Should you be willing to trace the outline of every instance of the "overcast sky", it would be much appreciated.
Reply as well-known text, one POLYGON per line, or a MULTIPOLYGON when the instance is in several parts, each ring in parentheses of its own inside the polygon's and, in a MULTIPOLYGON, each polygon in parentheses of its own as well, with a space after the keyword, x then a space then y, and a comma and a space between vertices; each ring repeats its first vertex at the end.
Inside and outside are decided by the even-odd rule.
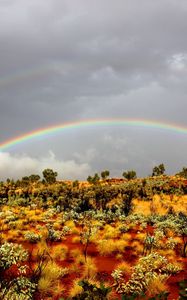
MULTIPOLYGON (((0 0, 0 143, 10 138, 47 126, 88 119, 121 118, 137 118, 178 124, 187 127, 187 0, 181 0, 57 0, 0 0)), ((59 178, 83 179, 94 172, 109 168, 112 176, 120 176, 124 170, 135 169, 139 176, 149 175, 154 165, 164 162, 168 173, 175 173, 187 164, 187 136, 155 129, 116 127, 109 126, 100 128, 85 128, 64 131, 60 134, 46 137, 18 145, 0 153, 0 180, 9 177, 17 178, 33 173, 40 173, 45 167, 51 167, 59 173, 59 178)))

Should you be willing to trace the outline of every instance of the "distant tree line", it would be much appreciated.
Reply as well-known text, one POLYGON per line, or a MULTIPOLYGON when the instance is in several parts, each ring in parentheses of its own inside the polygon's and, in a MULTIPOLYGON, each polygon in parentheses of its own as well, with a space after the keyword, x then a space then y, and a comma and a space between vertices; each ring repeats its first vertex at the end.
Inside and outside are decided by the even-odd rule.
MULTIPOLYGON (((47 168, 42 171, 43 178, 41 179, 40 175, 36 174, 32 174, 29 176, 25 176, 20 180, 19 178, 16 182, 16 185, 19 186, 27 186, 27 185, 36 183, 41 182, 44 184, 52 184, 56 182, 57 180, 58 173, 50 168, 47 168)), ((110 175, 110 171, 108 170, 102 170, 100 174, 96 173, 93 175, 89 175, 87 178, 88 183, 91 184, 97 184, 101 181, 107 181, 110 175)), ((153 167, 152 172, 150 176, 155 177, 163 175, 165 175, 165 167, 163 163, 153 167)), ((135 170, 127 170, 122 173, 122 177, 127 180, 133 180, 137 178, 137 175, 135 170)), ((187 167, 183 167, 181 171, 174 175, 187 179, 187 167)), ((14 180, 8 178, 7 181, 8 184, 14 183, 14 180)), ((78 186, 79 182, 76 180, 73 182, 74 186, 78 186)))

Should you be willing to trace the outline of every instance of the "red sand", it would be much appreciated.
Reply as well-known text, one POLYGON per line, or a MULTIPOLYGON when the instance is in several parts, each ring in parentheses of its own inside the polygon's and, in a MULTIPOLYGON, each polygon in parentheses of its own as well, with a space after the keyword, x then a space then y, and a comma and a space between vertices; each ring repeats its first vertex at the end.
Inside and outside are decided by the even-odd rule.
MULTIPOLYGON (((106 256, 101 256, 97 250, 96 246, 92 243, 89 243, 87 255, 94 258, 98 271, 97 274, 96 279, 100 281, 107 281, 112 285, 113 280, 111 274, 112 272, 121 261, 117 260, 114 253, 110 255, 106 256)), ((174 300, 178 299, 179 293, 179 289, 178 282, 179 282, 187 278, 187 258, 184 258, 183 261, 185 267, 185 271, 182 271, 178 274, 172 276, 168 279, 167 283, 169 287, 170 294, 167 300, 174 300)), ((74 249, 78 249, 83 253, 84 245, 77 243, 73 243, 72 240, 76 235, 67 235, 66 239, 61 242, 56 242, 48 244, 51 248, 55 245, 64 245, 68 247, 68 253, 74 249)), ((66 288, 66 292, 64 295, 60 295, 56 298, 54 300, 60 299, 60 297, 67 297, 73 281, 81 276, 82 270, 81 272, 81 265, 78 273, 71 273, 67 275, 62 278, 62 283, 66 288)), ((132 254, 131 247, 126 247, 124 255, 124 260, 132 266, 138 261, 138 257, 132 254)), ((28 242, 23 242, 21 245, 31 253, 36 246, 36 244, 32 244, 28 242)), ((67 256, 67 259, 60 263, 63 267, 70 267, 74 261, 70 256, 67 256)), ((138 228, 134 229, 130 231, 132 238, 136 240, 136 236, 138 228)), ((153 228, 150 226, 148 226, 147 231, 151 234, 153 234, 153 228)), ((36 300, 42 300, 41 296, 37 293, 34 298, 36 300)), ((118 298, 117 294, 114 298, 118 298)), ((12 272, 13 270, 16 272, 13 267, 12 272)))

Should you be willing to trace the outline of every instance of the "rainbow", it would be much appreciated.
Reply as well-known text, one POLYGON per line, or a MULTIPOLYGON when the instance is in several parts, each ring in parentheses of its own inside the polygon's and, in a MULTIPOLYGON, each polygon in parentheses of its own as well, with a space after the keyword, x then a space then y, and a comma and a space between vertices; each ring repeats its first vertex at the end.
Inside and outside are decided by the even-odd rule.
POLYGON ((32 79, 35 80, 39 77, 43 76, 44 74, 48 74, 51 68, 50 66, 41 66, 37 68, 32 68, 28 70, 24 70, 14 73, 11 75, 0 77, 0 86, 1 88, 5 88, 10 85, 12 84, 16 84, 17 82, 28 81, 26 80, 32 81, 32 79))
POLYGON ((47 127, 38 129, 16 137, 14 137, 1 143, 0 144, 0 151, 4 151, 16 145, 38 138, 48 136, 53 134, 71 129, 80 129, 86 127, 95 127, 118 126, 133 127, 140 128, 157 129, 162 130, 166 130, 174 133, 183 134, 187 134, 187 128, 179 125, 162 122, 148 120, 134 119, 104 119, 98 120, 83 120, 75 122, 65 123, 60 124, 47 127))

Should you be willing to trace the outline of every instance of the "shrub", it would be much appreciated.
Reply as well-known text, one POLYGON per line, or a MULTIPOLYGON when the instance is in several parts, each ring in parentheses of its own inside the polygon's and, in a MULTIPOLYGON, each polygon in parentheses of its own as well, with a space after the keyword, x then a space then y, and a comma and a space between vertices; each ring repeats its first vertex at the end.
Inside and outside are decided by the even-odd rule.
POLYGON ((62 232, 58 231, 53 229, 52 226, 48 226, 48 233, 46 239, 46 241, 50 241, 53 242, 57 241, 61 241, 63 233, 62 235, 62 232))
POLYGON ((1 299, 8 300, 32 300, 33 298, 33 294, 35 291, 37 286, 36 284, 31 282, 28 278, 22 276, 17 278, 9 284, 9 288, 7 289, 6 287, 4 288, 0 291, 0 295, 1 299))
POLYGON ((32 232, 27 232, 25 235, 25 239, 29 241, 31 243, 36 243, 41 240, 41 236, 42 237, 40 234, 32 232))
POLYGON ((166 258, 162 256, 157 253, 152 253, 145 257, 141 258, 136 266, 134 267, 132 275, 128 282, 124 283, 123 279, 123 275, 121 271, 116 273, 114 271, 112 274, 113 277, 115 282, 114 286, 115 286, 117 291, 126 295, 139 295, 147 291, 148 287, 152 284, 153 280, 156 280, 164 282, 169 276, 167 268, 168 262, 166 258))
POLYGON ((10 266, 14 264, 18 264, 27 260, 28 258, 28 254, 26 250, 24 250, 22 246, 17 244, 9 243, 5 242, 0 248, 0 267, 4 269, 6 269, 10 267, 10 266))
POLYGON ((180 282, 179 283, 179 296, 180 294, 179 300, 183 300, 187 299, 187 279, 184 280, 180 282))
POLYGON ((81 294, 83 292, 83 288, 79 285, 80 280, 79 279, 75 279, 73 282, 69 292, 70 299, 74 299, 73 298, 75 299, 76 296, 81 294))
POLYGON ((112 289, 111 287, 107 287, 102 283, 101 282, 99 287, 98 284, 90 282, 86 280, 83 280, 79 282, 79 284, 82 288, 83 291, 79 294, 74 297, 71 298, 74 300, 78 300, 91 299, 98 300, 103 299, 101 300, 106 300, 108 295, 111 291, 112 289))
POLYGON ((6 300, 14 299, 25 300, 29 300, 33 299, 33 294, 36 289, 36 284, 32 282, 29 278, 25 277, 24 276, 27 271, 27 265, 22 263, 28 259, 28 255, 27 251, 23 249, 21 245, 9 243, 5 242, 0 248, 0 275, 1 279, 0 288, 0 298, 6 300), (9 270, 13 265, 17 267, 15 276, 14 273, 9 277, 3 275, 3 270, 9 270))

